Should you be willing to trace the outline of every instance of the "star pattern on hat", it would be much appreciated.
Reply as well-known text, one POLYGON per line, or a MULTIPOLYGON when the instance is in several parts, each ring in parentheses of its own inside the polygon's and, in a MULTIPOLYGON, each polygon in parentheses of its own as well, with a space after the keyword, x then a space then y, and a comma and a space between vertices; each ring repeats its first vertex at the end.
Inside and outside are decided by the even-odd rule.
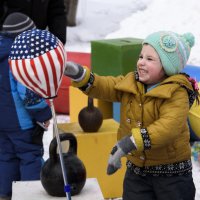
POLYGON ((39 29, 35 29, 37 30, 31 31, 32 30, 24 32, 17 37, 12 46, 11 51, 9 58, 13 60, 26 59, 32 59, 41 55, 42 55, 47 52, 54 49, 58 46, 58 42, 59 42, 58 38, 54 36, 54 35, 47 31, 40 31, 39 29))

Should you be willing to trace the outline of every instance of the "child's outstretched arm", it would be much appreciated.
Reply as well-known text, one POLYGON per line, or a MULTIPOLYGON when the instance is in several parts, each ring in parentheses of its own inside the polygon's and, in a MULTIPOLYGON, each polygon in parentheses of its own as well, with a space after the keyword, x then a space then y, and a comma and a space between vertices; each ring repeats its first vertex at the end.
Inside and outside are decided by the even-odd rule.
POLYGON ((28 113, 30 118, 36 122, 46 123, 44 124, 48 127, 49 122, 48 122, 52 117, 51 109, 50 108, 45 99, 31 90, 27 88, 23 85, 21 83, 17 82, 17 90, 22 102, 17 106, 23 106, 26 110, 28 113))
POLYGON ((120 101, 122 96, 122 92, 121 91, 116 89, 115 87, 118 83, 124 79, 124 75, 115 76, 117 77, 113 76, 107 75, 109 76, 98 75, 93 72, 88 68, 79 64, 72 62, 66 62, 65 66, 64 75, 70 78, 71 78, 72 82, 71 85, 79 89, 87 95, 93 98, 102 99, 100 100, 111 102, 118 102, 120 101))

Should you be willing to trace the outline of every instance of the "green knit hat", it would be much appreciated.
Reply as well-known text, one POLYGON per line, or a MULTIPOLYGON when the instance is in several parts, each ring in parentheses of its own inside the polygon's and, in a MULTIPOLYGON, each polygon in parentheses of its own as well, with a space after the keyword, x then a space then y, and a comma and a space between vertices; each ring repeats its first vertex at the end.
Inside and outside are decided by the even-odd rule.
POLYGON ((191 47, 193 47, 195 38, 194 37, 192 33, 187 33, 182 35, 178 35, 177 33, 165 31, 159 31, 161 32, 157 32, 150 34, 145 40, 144 38, 143 44, 148 44, 152 46, 157 52, 160 58, 161 62, 166 74, 169 76, 176 74, 177 74, 182 71, 182 70, 185 66, 188 60, 190 53, 191 47))

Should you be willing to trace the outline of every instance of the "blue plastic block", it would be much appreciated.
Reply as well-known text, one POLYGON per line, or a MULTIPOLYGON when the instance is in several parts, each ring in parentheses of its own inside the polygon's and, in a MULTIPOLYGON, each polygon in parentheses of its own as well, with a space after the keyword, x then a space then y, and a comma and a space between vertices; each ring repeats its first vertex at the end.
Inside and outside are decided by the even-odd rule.
POLYGON ((114 102, 113 105, 113 119, 118 122, 120 122, 120 103, 118 102, 114 102))

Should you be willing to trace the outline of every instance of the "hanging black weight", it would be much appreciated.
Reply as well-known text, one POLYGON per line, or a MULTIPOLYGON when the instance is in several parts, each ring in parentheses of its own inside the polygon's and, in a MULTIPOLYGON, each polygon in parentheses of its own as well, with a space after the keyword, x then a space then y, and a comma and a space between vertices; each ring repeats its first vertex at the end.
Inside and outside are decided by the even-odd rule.
POLYGON ((103 117, 102 113, 98 108, 94 106, 93 102, 93 98, 89 97, 88 98, 88 105, 82 109, 81 110, 79 113, 78 118, 79 125, 80 125, 84 132, 97 132, 101 126, 103 121, 103 117))
MULTIPOLYGON (((64 166, 65 164, 67 175, 67 179, 70 186, 72 196, 80 193, 85 184, 86 180, 86 171, 85 167, 83 163, 77 156, 77 141, 75 136, 71 133, 63 133, 58 136, 60 136, 60 140, 61 142, 67 140, 69 140, 69 148, 68 152, 64 153, 63 154, 64 166)), ((57 143, 56 138, 53 138, 50 144, 49 151, 49 157, 45 162, 42 168, 40 176, 42 184, 47 193, 53 196, 62 197, 66 196, 66 194, 64 190, 64 183, 61 166, 60 163, 59 155, 57 153, 57 143)))

